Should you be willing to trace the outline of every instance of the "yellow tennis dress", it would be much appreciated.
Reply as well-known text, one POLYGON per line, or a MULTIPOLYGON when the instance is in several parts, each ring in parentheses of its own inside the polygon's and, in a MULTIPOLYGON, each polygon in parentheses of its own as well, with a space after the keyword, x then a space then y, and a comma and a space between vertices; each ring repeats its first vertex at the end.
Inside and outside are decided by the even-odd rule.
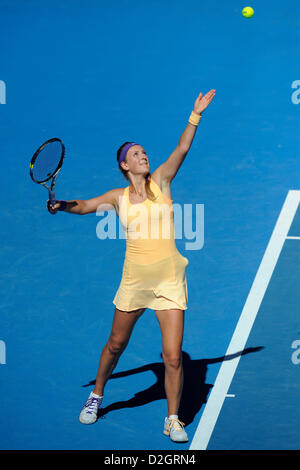
POLYGON ((130 311, 142 308, 149 308, 155 310, 159 310, 175 308, 186 310, 188 297, 186 275, 186 269, 189 263, 188 259, 181 255, 177 249, 174 234, 173 201, 165 196, 154 181, 150 178, 150 187, 156 198, 154 202, 149 199, 141 203, 131 204, 129 198, 129 185, 125 189, 119 205, 119 218, 125 233, 126 241, 126 251, 121 282, 112 303, 120 310, 130 311))

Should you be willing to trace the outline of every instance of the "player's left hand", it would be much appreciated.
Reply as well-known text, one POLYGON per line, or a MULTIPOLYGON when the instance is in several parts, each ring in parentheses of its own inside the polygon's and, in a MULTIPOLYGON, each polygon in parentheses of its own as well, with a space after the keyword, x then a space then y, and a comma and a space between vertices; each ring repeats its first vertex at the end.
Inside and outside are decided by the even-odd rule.
POLYGON ((201 91, 195 102, 194 107, 194 112, 198 114, 201 114, 208 106, 211 102, 215 95, 215 89, 211 89, 210 91, 203 96, 201 91))

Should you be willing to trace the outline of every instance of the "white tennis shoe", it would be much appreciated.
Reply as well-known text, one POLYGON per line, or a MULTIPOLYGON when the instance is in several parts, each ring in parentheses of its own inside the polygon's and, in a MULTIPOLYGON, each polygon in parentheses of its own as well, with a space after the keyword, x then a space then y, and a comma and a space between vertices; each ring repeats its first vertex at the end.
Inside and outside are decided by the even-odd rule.
POLYGON ((92 424, 97 421, 98 415, 98 411, 101 406, 102 403, 103 397, 97 397, 93 396, 93 392, 92 391, 82 410, 79 417, 80 422, 84 424, 92 424))
POLYGON ((186 442, 188 441, 188 437, 186 432, 184 429, 184 423, 183 423, 177 419, 173 419, 165 418, 164 426, 164 430, 163 433, 168 436, 169 436, 172 441, 177 442, 186 442))

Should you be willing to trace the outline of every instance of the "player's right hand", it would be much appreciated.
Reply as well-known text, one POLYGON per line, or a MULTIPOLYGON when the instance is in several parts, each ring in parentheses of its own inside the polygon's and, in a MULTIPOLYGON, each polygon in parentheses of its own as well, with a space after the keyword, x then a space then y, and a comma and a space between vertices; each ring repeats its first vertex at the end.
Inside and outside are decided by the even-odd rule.
POLYGON ((58 211, 61 204, 58 200, 53 206, 50 201, 51 200, 47 200, 47 210, 52 214, 56 214, 57 210, 58 211))

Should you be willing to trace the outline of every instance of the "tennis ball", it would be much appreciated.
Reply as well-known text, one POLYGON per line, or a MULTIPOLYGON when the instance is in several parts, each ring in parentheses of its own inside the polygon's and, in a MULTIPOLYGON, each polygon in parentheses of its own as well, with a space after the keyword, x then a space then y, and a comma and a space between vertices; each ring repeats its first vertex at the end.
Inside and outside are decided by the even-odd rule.
POLYGON ((254 12, 253 8, 248 6, 243 8, 242 13, 244 17, 249 18, 253 16, 254 12))

